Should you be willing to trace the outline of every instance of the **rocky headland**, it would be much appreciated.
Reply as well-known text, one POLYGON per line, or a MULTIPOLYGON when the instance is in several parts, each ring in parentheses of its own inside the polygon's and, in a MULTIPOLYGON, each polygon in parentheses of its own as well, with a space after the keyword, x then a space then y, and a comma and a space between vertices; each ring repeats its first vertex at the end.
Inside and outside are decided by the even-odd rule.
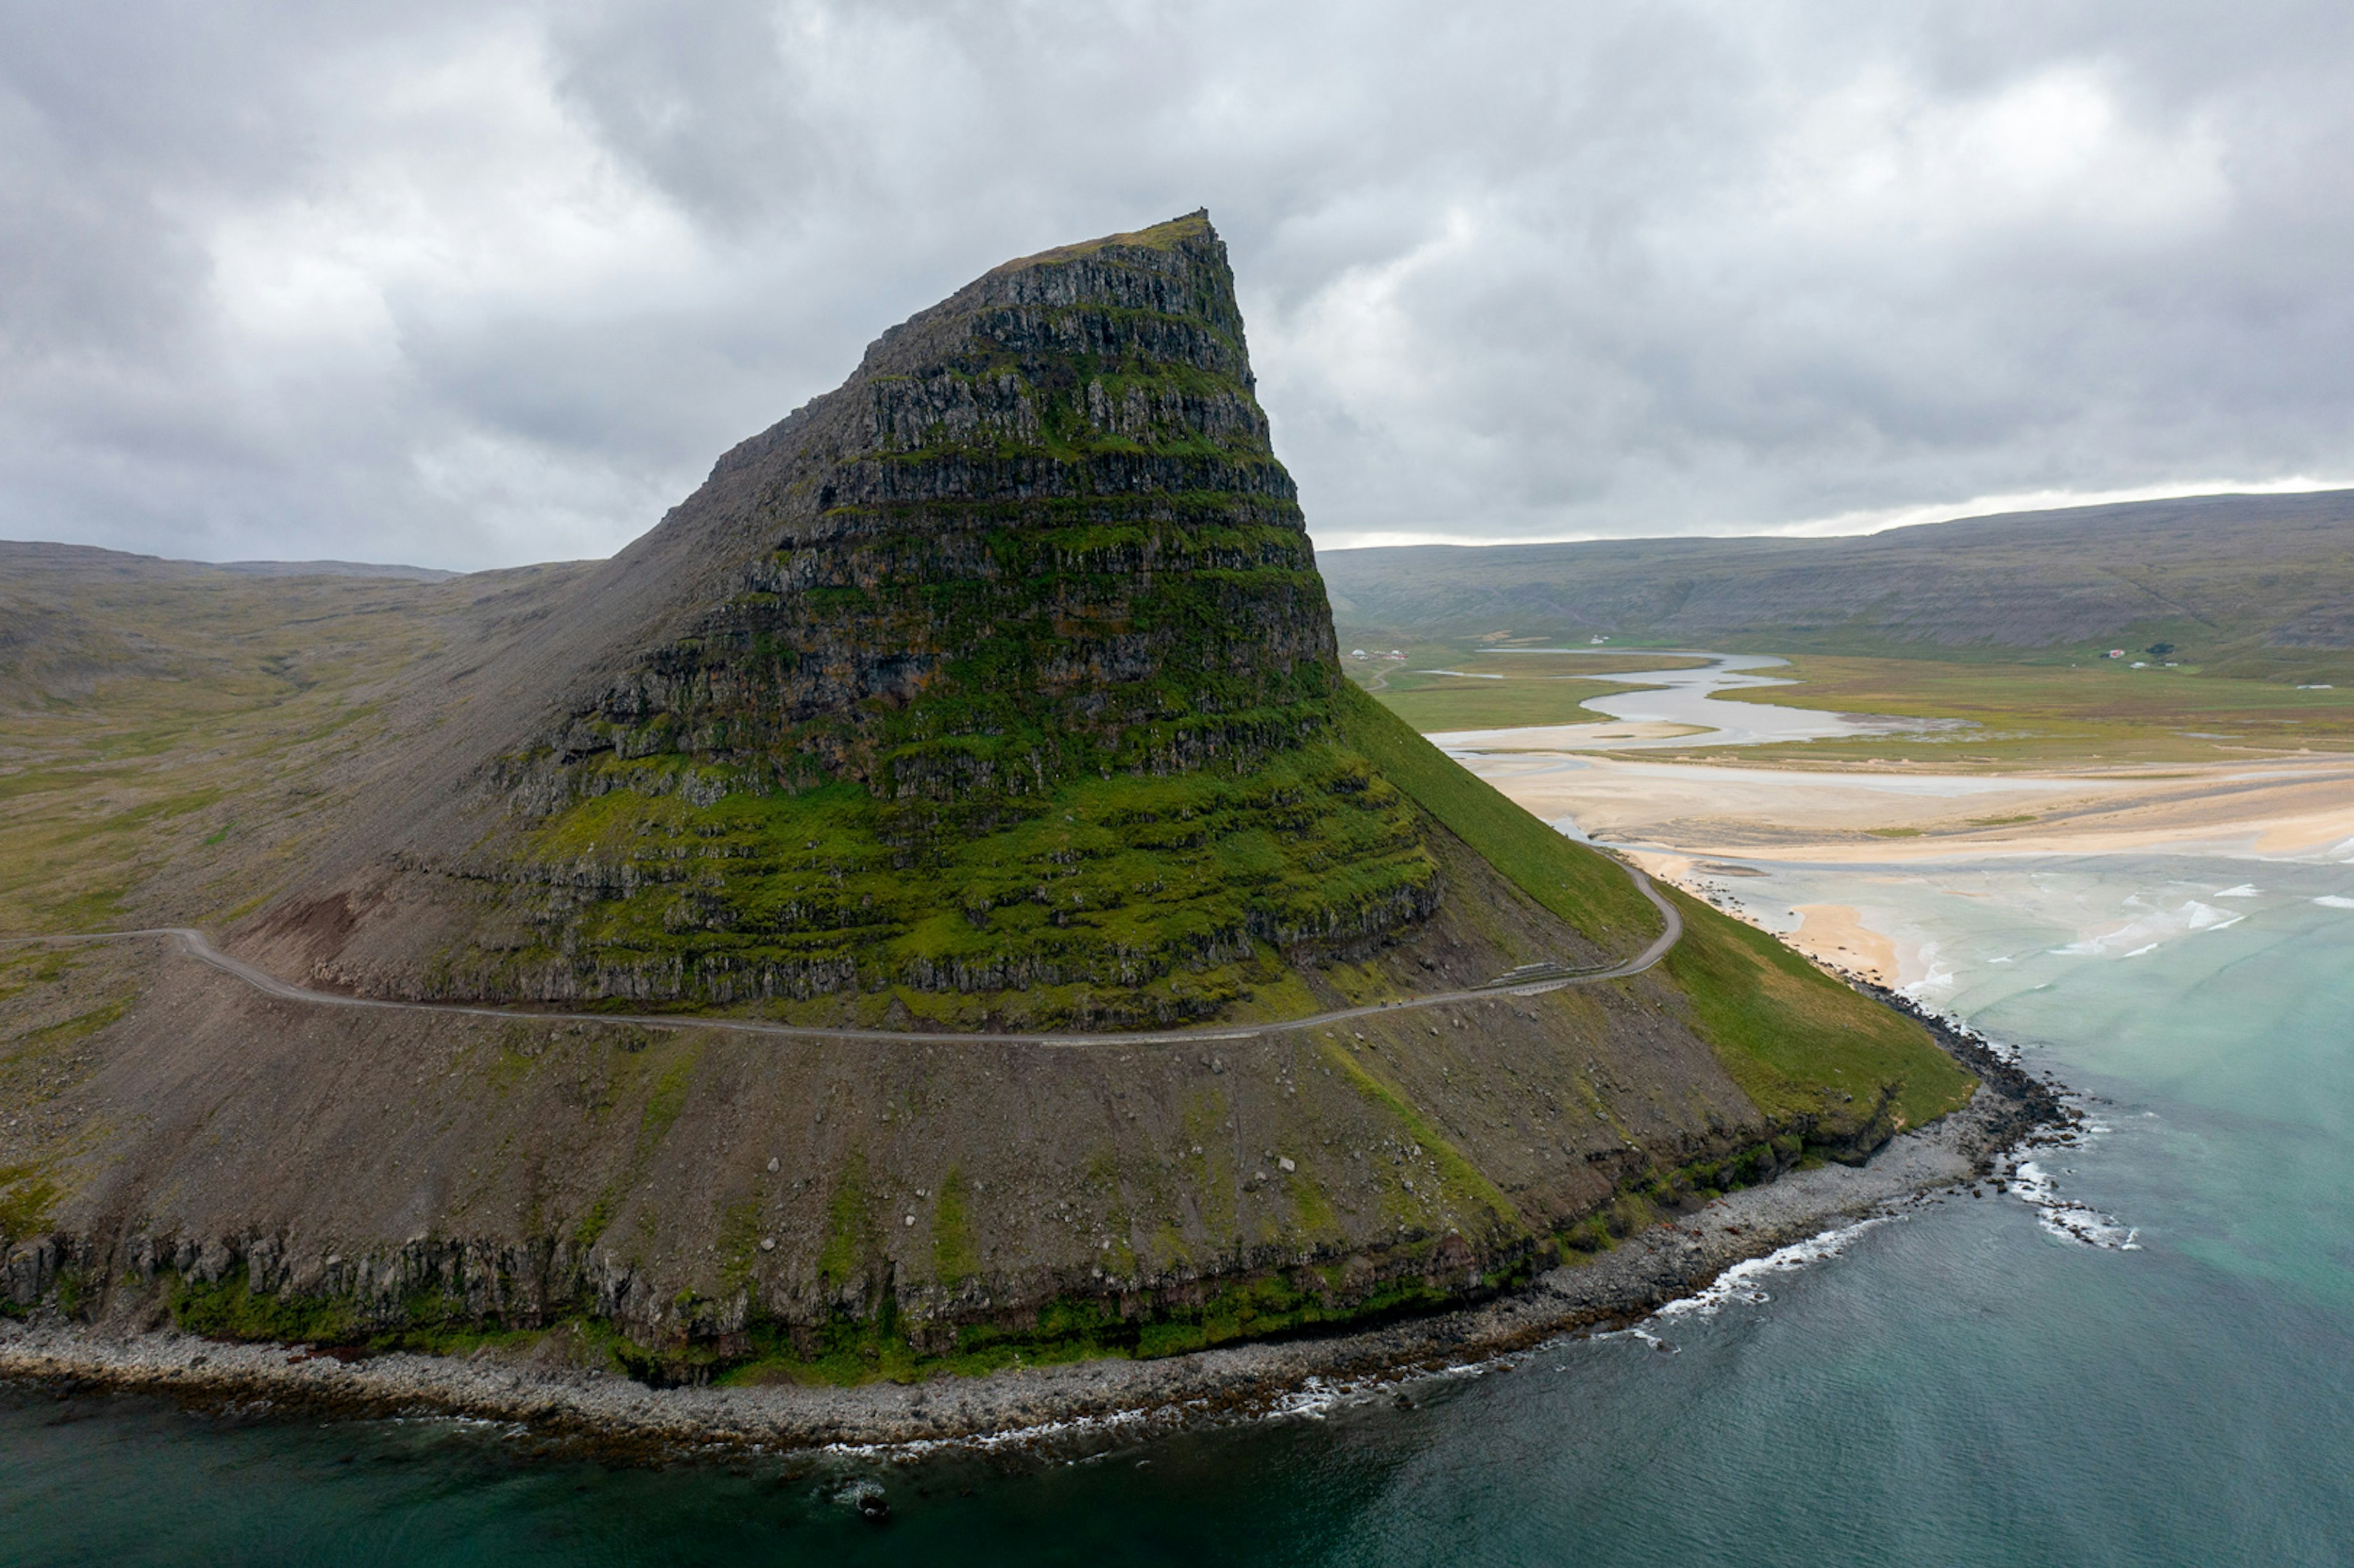
MULTIPOLYGON (((1674 1241, 1691 1214, 1835 1189, 1890 1139, 2001 1101, 1919 1020, 1856 992, 1762 933, 1671 893, 1680 933, 1654 965, 1631 964, 1673 928, 1621 866, 1511 806, 1342 680, 1315 555, 1257 399, 1224 244, 1203 214, 1008 263, 878 339, 848 382, 724 457, 705 486, 613 561, 436 581, 275 581, 260 599, 203 569, 41 547, 0 556, 28 640, 0 661, 0 699, 63 737, 143 688, 210 689, 293 670, 292 703, 340 680, 334 720, 240 753, 193 724, 137 743, 207 783, 107 820, 144 852, 103 893, 55 897, 0 955, 0 1219, 12 1368, 159 1355, 194 1379, 422 1380, 540 1379, 583 1412, 767 1410, 775 1432, 872 1431, 950 1373, 961 1409, 1038 1396, 1037 1410, 1151 1403, 1222 1366, 1267 1379, 1538 1331, 1641 1306, 1712 1266, 1674 1241), (339 675, 256 647, 279 601, 342 606, 300 633, 355 649, 339 675), (278 993, 151 943, 53 939, 164 925, 200 927, 278 993), (336 1008, 286 987, 408 1005, 336 1008)), ((1796 1197, 1760 1237, 1816 1227, 1828 1211, 1796 1197)))
POLYGON ((175 1330, 90 1326, 51 1317, 0 1326, 0 1375, 65 1388, 86 1383, 155 1393, 192 1404, 343 1417, 428 1414, 516 1423, 541 1436, 628 1458, 723 1447, 902 1446, 960 1441, 1090 1446, 1199 1425, 1259 1417, 1337 1392, 1353 1393, 1501 1359, 1564 1333, 1619 1327, 1712 1286, 1731 1267, 1837 1234, 1846 1224, 1902 1215, 1915 1204, 2001 1191, 2001 1156, 2029 1142, 2067 1135, 2078 1115, 2054 1092, 1970 1033, 1919 1013, 1943 1043, 1983 1075, 1987 1085, 1966 1109, 1893 1139, 1861 1165, 1826 1163, 1709 1201, 1476 1306, 1403 1319, 1373 1329, 1233 1345, 1156 1360, 1113 1357, 1008 1368, 990 1376, 836 1386, 653 1387, 583 1363, 565 1337, 477 1351, 466 1358, 218 1340, 175 1330))

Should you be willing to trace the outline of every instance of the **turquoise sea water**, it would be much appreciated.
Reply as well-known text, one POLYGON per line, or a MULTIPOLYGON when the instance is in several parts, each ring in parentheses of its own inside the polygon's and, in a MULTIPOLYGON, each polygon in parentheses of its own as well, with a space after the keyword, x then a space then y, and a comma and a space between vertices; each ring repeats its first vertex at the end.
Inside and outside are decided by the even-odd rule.
POLYGON ((2070 1238, 2019 1197, 1952 1198, 1845 1236, 1836 1255, 1752 1282, 1757 1288, 1622 1335, 1563 1342, 1470 1374, 1308 1415, 1072 1457, 944 1453, 912 1462, 850 1455, 634 1469, 535 1455, 527 1439, 449 1422, 309 1424, 190 1414, 150 1399, 0 1392, 0 1563, 936 1563, 2260 1564, 2354 1562, 2354 866, 2118 858, 1924 870, 1788 869, 1727 885, 1769 921, 1797 902, 1851 903, 1907 944, 1925 1000, 1970 1020, 2081 1091, 2097 1133, 2037 1158, 2052 1193, 2103 1246, 2070 1238), (852 1494, 878 1484, 893 1504, 887 1525, 862 1521, 852 1494))

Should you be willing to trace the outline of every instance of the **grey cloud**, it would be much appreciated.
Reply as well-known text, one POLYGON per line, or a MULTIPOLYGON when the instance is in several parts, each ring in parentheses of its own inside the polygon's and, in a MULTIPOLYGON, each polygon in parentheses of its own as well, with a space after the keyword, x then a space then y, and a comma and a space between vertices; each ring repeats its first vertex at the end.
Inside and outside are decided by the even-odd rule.
POLYGON ((1209 205, 1235 256, 1268 409, 1320 541, 1728 531, 2003 493, 2354 473, 2354 290, 2348 289, 2354 26, 2336 6, 2082 4, 1420 5, 631 3, 562 7, 10 6, 0 99, 0 532, 198 556, 384 556, 460 566, 609 550, 653 521, 728 445, 840 379, 873 334, 1005 257, 1209 205))

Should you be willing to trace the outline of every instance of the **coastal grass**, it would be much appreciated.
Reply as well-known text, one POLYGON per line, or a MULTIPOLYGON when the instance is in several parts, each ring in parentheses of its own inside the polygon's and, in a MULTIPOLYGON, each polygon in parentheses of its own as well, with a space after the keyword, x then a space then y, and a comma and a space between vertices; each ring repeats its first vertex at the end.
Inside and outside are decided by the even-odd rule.
MULTIPOLYGON (((254 1290, 241 1264, 217 1281, 196 1281, 168 1271, 157 1278, 160 1298, 181 1331, 224 1340, 302 1345, 369 1354, 408 1352, 444 1356, 526 1351, 550 1338, 567 1340, 566 1361, 617 1372, 658 1387, 694 1383, 731 1388, 781 1383, 823 1386, 925 1383, 942 1374, 971 1378, 1013 1368, 1063 1365, 1095 1360, 1150 1360, 1235 1342, 1363 1330, 1526 1283, 1536 1265, 1535 1254, 1500 1265, 1459 1284, 1438 1284, 1440 1237, 1426 1236, 1395 1249, 1394 1276, 1352 1293, 1339 1291, 1341 1266, 1305 1265, 1230 1282, 1197 1304, 1170 1303, 1131 1314, 1101 1298, 1074 1295, 1049 1300, 1024 1322, 964 1324, 946 1341, 903 1319, 887 1295, 869 1312, 840 1314, 811 1331, 757 1315, 731 1348, 709 1341, 654 1348, 640 1344, 603 1318, 575 1312, 527 1328, 470 1313, 460 1299, 427 1289, 398 1304, 391 1320, 364 1314, 350 1298, 254 1290)), ((79 1310, 81 1292, 59 1306, 79 1310)))
POLYGON ((1936 1044, 1920 1022, 1843 986, 1771 935, 1723 914, 1679 890, 1668 889, 1685 921, 1685 934, 1662 964, 1691 1006, 1695 1025, 1735 1082, 1776 1123, 1806 1125, 1808 1143, 1864 1151, 1890 1133, 1925 1124, 1967 1103, 1978 1080, 1936 1044))
POLYGON ((1404 660, 1342 661, 1352 680, 1420 732, 1577 725, 1603 722, 1608 717, 1583 705, 1593 699, 1648 688, 1604 677, 1624 673, 1698 667, 1706 661, 1689 657, 1619 651, 1510 650, 1480 645, 1416 644, 1404 660))
POLYGON ((1590 700, 1648 688, 1637 684, 1562 676, 1498 679, 1424 672, 1404 672, 1390 678, 1386 689, 1377 694, 1384 705, 1421 733, 1581 725, 1606 722, 1609 716, 1583 705, 1590 700))
MULTIPOLYGON (((882 1382, 918 1384, 938 1375, 981 1376, 1013 1368, 1058 1365, 1095 1360, 1150 1360, 1247 1340, 1266 1340, 1302 1334, 1362 1330, 1398 1318, 1458 1305, 1467 1298, 1524 1283, 1533 1268, 1532 1258, 1489 1270, 1459 1288, 1433 1282, 1438 1237, 1428 1237, 1398 1250, 1401 1274, 1345 1298, 1335 1290, 1339 1268, 1303 1266, 1228 1283, 1197 1305, 1168 1303, 1129 1316, 1101 1298, 1070 1295, 1045 1303, 1027 1324, 961 1324, 947 1348, 921 1349, 922 1332, 903 1321, 888 1299, 871 1314, 840 1316, 799 1341, 784 1325, 761 1319, 747 1328, 751 1351, 734 1360, 712 1360, 700 1372, 719 1387, 787 1383, 846 1386, 882 1382)), ((673 1363, 664 1375, 673 1380, 695 1370, 673 1363)))
MULTIPOLYGON (((1941 726, 1909 735, 1725 748, 1693 748, 1692 758, 1842 766, 1894 761, 1963 769, 2221 761, 2297 753, 2354 751, 2354 683, 2308 690, 2288 682, 2218 674, 2194 665, 2165 666, 2140 652, 2131 660, 2009 662, 1799 654, 1781 672, 1797 683, 1723 693, 1723 700, 1922 719, 1941 726)), ((1662 761, 1683 753, 1654 752, 1662 761)))
POLYGON ((1607 952, 1630 956, 1661 929, 1660 916, 1614 860, 1564 836, 1449 758, 1373 697, 1352 686, 1343 689, 1340 707, 1344 732, 1351 743, 1417 804, 1545 909, 1579 929, 1607 952))
MULTIPOLYGON (((552 1330, 548 1327, 516 1327, 470 1312, 461 1299, 429 1289, 412 1292, 400 1305, 398 1323, 373 1321, 347 1297, 253 1290, 246 1266, 239 1264, 214 1282, 192 1279, 169 1270, 158 1277, 164 1304, 180 1330, 216 1340, 334 1347, 375 1353, 407 1352, 443 1356, 528 1346, 552 1330)), ((602 1348, 627 1344, 623 1338, 593 1319, 571 1318, 556 1326, 584 1331, 602 1348)))
MULTIPOLYGON (((1918 1022, 1855 992, 1774 938, 1671 889, 1686 933, 1661 966, 1691 1007, 1695 1027, 1739 1086, 1776 1123, 1804 1123, 1815 1140, 1830 1147, 1871 1146, 1892 1131, 1925 1123, 1967 1102, 1977 1080, 1938 1047, 1918 1022)), ((1557 832, 1438 750, 1360 691, 1347 709, 1351 738, 1423 807, 1539 902, 1602 940, 1598 926, 1617 939, 1605 945, 1623 953, 1657 930, 1658 916, 1616 863, 1557 832)))

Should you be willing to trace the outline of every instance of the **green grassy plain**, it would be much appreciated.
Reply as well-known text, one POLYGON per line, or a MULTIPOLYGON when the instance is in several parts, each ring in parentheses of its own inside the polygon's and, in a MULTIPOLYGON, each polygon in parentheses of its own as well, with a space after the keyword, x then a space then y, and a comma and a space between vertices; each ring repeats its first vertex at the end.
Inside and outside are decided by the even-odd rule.
POLYGON ((1606 677, 1629 672, 1696 667, 1705 661, 1671 655, 1615 651, 1576 652, 1514 651, 1475 645, 1421 644, 1407 652, 1406 661, 1343 661, 1352 680, 1423 734, 1471 729, 1565 726, 1606 722, 1607 716, 1583 705, 1595 698, 1647 688, 1606 677))
MULTIPOLYGON (((2222 761, 2354 749, 2354 683, 2306 690, 2285 679, 2222 673, 2188 662, 2170 667, 2137 650, 2130 659, 1973 655, 1936 659, 1796 652, 1776 673, 1795 683, 1725 692, 1723 700, 1925 720, 1921 731, 1858 739, 1645 751, 1656 760, 1722 760, 1837 768, 1896 762, 1973 770, 2222 761)), ((1613 649, 1587 673, 1575 673, 1585 656, 1513 652, 1470 643, 1426 642, 1411 648, 1405 663, 1349 663, 1352 679, 1422 733, 1596 723, 1606 717, 1580 705, 1593 697, 1640 687, 1592 676, 1641 670, 1695 667, 1702 660, 1613 649)))
POLYGON ((1976 1079, 1933 1043, 1918 1022, 1857 995, 1776 938, 1677 890, 1669 891, 1686 921, 1686 936, 1665 960, 1669 972, 1690 999, 1702 1032, 1743 1091, 1776 1119, 1801 1115, 1860 1126, 1885 1115, 1889 1131, 1921 1125, 1967 1102, 1976 1079))
POLYGON ((1737 754, 1749 760, 1836 765, 1890 759, 1975 769, 2245 760, 2253 757, 2354 749, 2354 687, 2305 691, 2282 682, 2217 675, 2193 666, 2131 668, 2131 661, 2099 660, 2074 663, 2004 663, 1800 654, 1784 673, 1799 683, 1726 694, 1729 701, 1950 721, 1967 726, 1909 736, 1740 747, 1737 754))
POLYGON ((428 585, 348 578, 242 578, 220 573, 189 580, 114 584, 52 581, 30 573, 0 583, 0 615, 43 631, 0 655, 0 932, 83 931, 122 923, 133 891, 160 874, 196 885, 196 907, 216 918, 267 891, 274 853, 253 854, 249 835, 271 822, 273 842, 334 797, 321 779, 345 751, 379 740, 385 728, 378 700, 389 672, 415 663, 437 643, 428 585))

